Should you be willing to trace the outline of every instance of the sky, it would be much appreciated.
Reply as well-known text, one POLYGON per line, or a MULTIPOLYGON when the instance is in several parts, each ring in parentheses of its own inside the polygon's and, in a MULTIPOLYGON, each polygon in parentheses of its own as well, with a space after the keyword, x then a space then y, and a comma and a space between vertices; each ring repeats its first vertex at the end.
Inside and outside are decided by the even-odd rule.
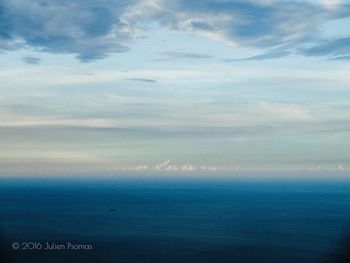
POLYGON ((350 0, 192 0, 0 0, 0 175, 10 171, 28 172, 61 170, 90 171, 208 171, 275 170, 350 171, 350 0))

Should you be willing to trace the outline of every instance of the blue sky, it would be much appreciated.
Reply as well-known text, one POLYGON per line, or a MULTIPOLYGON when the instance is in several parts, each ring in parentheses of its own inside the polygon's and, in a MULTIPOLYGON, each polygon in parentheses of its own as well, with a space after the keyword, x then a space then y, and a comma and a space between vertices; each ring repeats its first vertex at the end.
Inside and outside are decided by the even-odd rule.
POLYGON ((0 4, 0 171, 101 170, 162 171, 167 170, 190 171, 283 170, 329 170, 346 171, 350 168, 350 2, 343 0, 258 1, 218 0, 187 1, 183 0, 75 0, 2 0, 0 4))

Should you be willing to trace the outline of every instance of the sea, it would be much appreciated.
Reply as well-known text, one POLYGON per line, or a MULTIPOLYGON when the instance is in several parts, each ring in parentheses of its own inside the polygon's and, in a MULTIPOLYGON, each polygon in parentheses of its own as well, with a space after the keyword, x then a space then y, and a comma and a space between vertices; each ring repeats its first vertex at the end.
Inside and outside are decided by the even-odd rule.
POLYGON ((254 179, 250 180, 212 177, 156 177, 119 176, 57 177, 43 176, 39 177, 0 178, 0 262, 5 263, 93 263, 244 263, 350 263, 350 180, 294 180, 254 179))

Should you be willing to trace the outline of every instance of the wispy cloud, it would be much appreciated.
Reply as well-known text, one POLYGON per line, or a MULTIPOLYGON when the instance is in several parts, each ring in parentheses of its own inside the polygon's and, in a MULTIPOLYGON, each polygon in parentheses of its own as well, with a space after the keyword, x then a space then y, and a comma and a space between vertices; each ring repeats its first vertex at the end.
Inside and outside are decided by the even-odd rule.
MULTIPOLYGON (((143 1, 128 9, 128 20, 133 22, 140 21, 148 22, 146 21, 156 20, 160 25, 169 29, 201 35, 216 40, 228 42, 232 46, 248 46, 257 47, 263 49, 269 49, 287 44, 296 49, 307 43, 317 44, 322 38, 319 34, 319 27, 329 21, 350 16, 350 6, 342 3, 332 4, 316 1, 257 1, 253 0, 249 1, 220 1, 216 0, 196 1, 181 1, 159 0, 157 1, 143 1), (143 17, 142 13, 149 14, 143 17), (141 8, 144 12, 140 12, 141 8)), ((279 55, 275 52, 273 56, 271 53, 255 58, 261 59, 266 57, 288 55, 288 53, 279 52, 279 55)))
POLYGON ((257 55, 248 57, 231 59, 225 59, 224 61, 228 62, 247 61, 261 61, 269 59, 275 59, 285 57, 291 54, 291 51, 282 49, 272 49, 274 50, 269 50, 262 54, 257 55))
POLYGON ((347 60, 347 59, 350 55, 350 36, 348 37, 344 37, 333 39, 321 41, 321 42, 316 44, 311 47, 307 48, 301 48, 300 51, 303 55, 310 56, 324 56, 332 59, 347 60))
POLYGON ((82 86, 80 85, 93 86, 98 84, 117 83, 130 79, 138 79, 155 80, 160 83, 210 83, 215 83, 225 81, 232 83, 237 83, 248 80, 267 81, 279 80, 283 79, 287 81, 292 79, 296 80, 304 79, 310 81, 316 81, 324 83, 328 82, 337 83, 339 87, 345 85, 350 81, 349 69, 349 65, 335 66, 332 68, 314 68, 307 70, 301 67, 294 67, 288 68, 280 67, 273 70, 257 65, 252 66, 233 63, 232 65, 238 67, 234 70, 229 63, 209 68, 201 65, 194 68, 189 66, 171 69, 151 68, 147 69, 126 71, 110 69, 100 69, 88 74, 82 74, 69 68, 55 68, 35 67, 4 69, 0 71, 0 80, 3 85, 13 85, 21 87, 49 85, 55 87, 67 85, 74 86, 82 86))
POLYGON ((301 122, 306 121, 316 121, 317 119, 308 109, 300 105, 290 104, 277 103, 265 102, 261 102, 258 104, 260 109, 259 111, 263 116, 265 115, 264 119, 274 120, 290 122, 301 121, 301 122))

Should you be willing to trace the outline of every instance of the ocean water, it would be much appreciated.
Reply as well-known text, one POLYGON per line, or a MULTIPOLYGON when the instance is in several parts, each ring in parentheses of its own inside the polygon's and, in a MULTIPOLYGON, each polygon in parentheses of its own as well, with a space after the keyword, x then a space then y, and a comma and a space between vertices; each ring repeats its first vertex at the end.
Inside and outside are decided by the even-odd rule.
POLYGON ((224 262, 245 263, 332 263, 350 262, 348 250, 350 242, 350 182, 308 181, 285 181, 259 180, 243 181, 223 179, 218 180, 182 179, 113 179, 109 178, 69 179, 22 179, 0 179, 0 204, 1 262, 41 263, 52 262, 101 262, 194 263, 224 262), (49 249, 47 245, 56 244, 55 249, 49 249), (68 249, 69 242, 75 249, 68 249))

